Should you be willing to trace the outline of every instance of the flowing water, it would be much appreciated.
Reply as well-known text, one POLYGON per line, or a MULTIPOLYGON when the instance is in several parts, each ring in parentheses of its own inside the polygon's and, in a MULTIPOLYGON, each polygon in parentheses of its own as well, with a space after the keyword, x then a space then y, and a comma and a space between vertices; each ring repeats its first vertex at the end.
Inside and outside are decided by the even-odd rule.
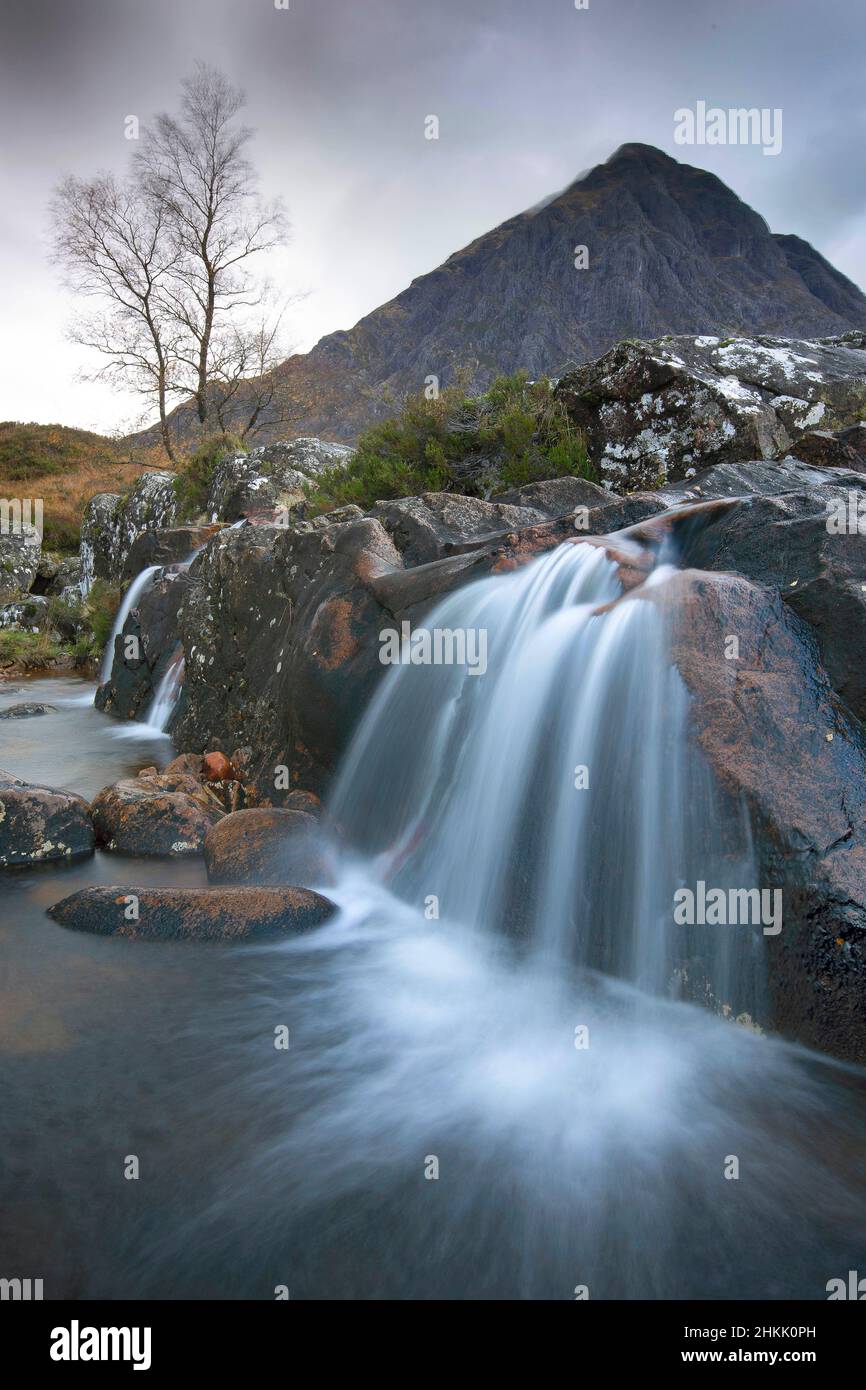
POLYGON ((100 684, 104 684, 110 678, 114 657, 116 639, 122 632, 128 616, 160 570, 159 566, 149 566, 133 579, 122 599, 109 640, 104 650, 100 674, 100 684))
MULTIPOLYGON (((866 1266, 866 1093, 863 1072, 763 1035, 764 940, 747 928, 675 928, 672 895, 683 881, 749 886, 755 871, 742 811, 722 800, 687 738, 688 697, 667 659, 659 609, 642 595, 621 599, 614 569, 598 549, 566 546, 514 575, 482 581, 443 601, 426 627, 486 633, 486 668, 401 665, 386 675, 350 749, 330 805, 335 878, 322 886, 341 912, 316 934, 265 947, 227 948, 124 942, 72 935, 44 917, 44 906, 82 882, 198 881, 199 865, 108 860, 10 875, 0 950, 8 1018, 0 1039, 7 1100, 0 1114, 0 1151, 12 1157, 2 1264, 46 1280, 46 1295, 272 1298, 281 1284, 296 1298, 571 1298, 581 1285, 594 1297, 824 1298, 827 1280, 866 1266), (142 1178, 126 1183, 122 1164, 134 1152, 142 1178)), ((67 784, 68 720, 94 718, 92 740, 104 738, 104 716, 75 707, 41 719, 13 769, 21 776, 40 724, 58 784, 67 784)), ((107 739, 100 770, 129 756, 129 744, 107 739)))

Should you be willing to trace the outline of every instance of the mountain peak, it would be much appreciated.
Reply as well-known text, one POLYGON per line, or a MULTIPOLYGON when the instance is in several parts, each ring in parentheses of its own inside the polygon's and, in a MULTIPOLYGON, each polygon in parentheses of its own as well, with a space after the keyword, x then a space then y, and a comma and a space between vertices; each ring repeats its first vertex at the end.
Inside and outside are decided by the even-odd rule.
POLYGON ((653 339, 669 334, 828 336, 866 327, 866 297, 806 243, 795 237, 772 236, 766 222, 716 176, 675 159, 652 145, 629 141, 563 191, 485 233, 348 330, 329 334, 307 354, 294 356, 277 369, 280 388, 292 409, 297 433, 349 441, 372 422, 393 415, 401 397, 436 379, 441 389, 460 375, 470 389, 483 390, 497 374, 526 370, 531 376, 556 375, 564 363, 592 360, 625 338, 653 339))

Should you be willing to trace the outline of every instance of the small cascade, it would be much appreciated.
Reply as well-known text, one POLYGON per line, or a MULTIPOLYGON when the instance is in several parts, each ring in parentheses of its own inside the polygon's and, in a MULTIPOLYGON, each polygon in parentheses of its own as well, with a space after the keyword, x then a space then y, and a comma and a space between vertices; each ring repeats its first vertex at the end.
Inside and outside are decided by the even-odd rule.
POLYGON ((99 684, 104 684, 110 679, 114 656, 116 638, 121 634, 129 614, 137 604, 145 590, 149 588, 161 567, 151 565, 139 573, 131 582, 121 602, 109 640, 104 650, 100 671, 99 684))
POLYGON ((764 958, 760 929, 676 925, 674 892, 699 880, 720 888, 757 886, 748 829, 737 808, 723 806, 708 767, 688 736, 688 694, 669 658, 664 618, 644 592, 675 572, 660 564, 642 590, 622 596, 615 565, 598 546, 566 544, 514 575, 484 580, 450 596, 425 621, 426 630, 466 634, 467 647, 484 645, 488 668, 483 674, 457 664, 400 665, 385 679, 351 749, 333 800, 333 818, 357 848, 375 860, 382 880, 407 903, 421 906, 433 894, 447 919, 491 933, 506 932, 552 963, 567 961, 629 982, 651 995, 690 998, 751 1013, 759 1007, 764 958))
POLYGON ((160 731, 165 731, 178 698, 182 687, 185 668, 183 650, 179 647, 157 688, 152 702, 148 710, 145 722, 148 727, 160 731))

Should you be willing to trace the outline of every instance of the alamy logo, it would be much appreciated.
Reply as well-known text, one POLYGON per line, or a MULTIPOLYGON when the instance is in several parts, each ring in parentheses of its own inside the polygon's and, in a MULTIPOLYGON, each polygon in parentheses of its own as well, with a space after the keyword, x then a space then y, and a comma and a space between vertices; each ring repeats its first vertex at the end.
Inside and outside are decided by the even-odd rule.
POLYGON ((826 1287, 829 1301, 849 1300, 860 1301, 866 1300, 866 1278, 860 1278, 857 1270, 848 1270, 847 1281, 840 1277, 831 1279, 827 1282, 826 1287))
POLYGON ((0 1278, 0 1301, 39 1301, 43 1299, 43 1279, 0 1278))
POLYGON ((78 1320, 72 1320, 70 1327, 55 1326, 51 1333, 50 1358, 57 1361, 132 1361, 134 1371, 150 1369, 151 1364, 151 1327, 108 1327, 80 1326, 78 1320))
POLYGON ((782 108, 707 108, 706 101, 698 101, 694 109, 680 108, 674 112, 674 141, 681 145, 759 145, 763 147, 763 155, 777 156, 782 150, 782 108))
POLYGON ((0 534, 22 536, 36 534, 41 542, 43 534, 43 499, 15 499, 0 498, 0 534))
POLYGON ((826 530, 830 534, 866 535, 866 494, 856 489, 849 489, 844 497, 840 496, 829 501, 827 511, 826 530))
POLYGON ((699 879, 695 889, 681 888, 674 893, 674 922, 679 925, 761 925, 765 936, 779 935, 782 928, 782 891, 778 889, 707 888, 706 883, 699 879))
POLYGON ((436 628, 432 629, 418 628, 413 631, 408 621, 403 621, 399 632, 394 628, 383 629, 379 635, 380 646, 379 659, 383 665, 448 665, 466 666, 468 675, 478 676, 485 674, 487 667, 487 629, 463 628, 436 628))

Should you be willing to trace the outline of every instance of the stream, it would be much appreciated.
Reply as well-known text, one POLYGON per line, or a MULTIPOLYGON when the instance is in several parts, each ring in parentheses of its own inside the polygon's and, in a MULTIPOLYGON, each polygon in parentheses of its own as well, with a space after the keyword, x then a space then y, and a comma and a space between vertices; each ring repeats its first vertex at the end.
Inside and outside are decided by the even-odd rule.
MULTIPOLYGON (((569 550, 506 580, 486 581, 449 600, 445 618, 485 624, 493 652, 490 696, 453 670, 404 667, 389 675, 360 728, 330 803, 346 839, 335 884, 322 885, 341 912, 316 934, 262 947, 135 942, 68 932, 45 915, 46 906, 87 883, 203 885, 202 861, 130 859, 102 852, 73 864, 7 871, 0 926, 0 1154, 0 1253, 4 1273, 45 1280, 45 1298, 229 1298, 404 1299, 647 1298, 826 1299, 826 1281, 866 1267, 866 1085, 863 1071, 772 1038, 668 991, 682 943, 648 928, 669 888, 673 851, 651 854, 661 812, 673 819, 682 853, 704 865, 701 831, 719 811, 701 770, 668 757, 685 712, 646 604, 621 605, 601 622, 589 610, 614 590, 607 562, 569 550), (555 743, 569 769, 578 761, 643 789, 580 828, 578 860, 568 835, 533 836, 559 765, 546 754, 555 743), (590 692, 561 729, 547 709, 552 691, 590 692), (540 907, 528 933, 509 929, 508 910, 523 891, 540 907), (576 885, 590 930, 575 934, 568 925, 576 885), (524 846, 525 879, 514 879, 514 845, 524 846), (426 910, 432 895, 443 900, 442 920, 426 910), (134 1154, 140 1175, 124 1176, 134 1154)), ((93 796, 101 786, 173 756, 170 741, 94 711, 92 683, 43 678, 0 690, 0 707, 28 698, 56 706, 44 717, 2 723, 0 765, 17 776, 93 796)), ((701 957, 718 993, 760 1016, 761 944, 724 951, 709 942, 701 957)))

